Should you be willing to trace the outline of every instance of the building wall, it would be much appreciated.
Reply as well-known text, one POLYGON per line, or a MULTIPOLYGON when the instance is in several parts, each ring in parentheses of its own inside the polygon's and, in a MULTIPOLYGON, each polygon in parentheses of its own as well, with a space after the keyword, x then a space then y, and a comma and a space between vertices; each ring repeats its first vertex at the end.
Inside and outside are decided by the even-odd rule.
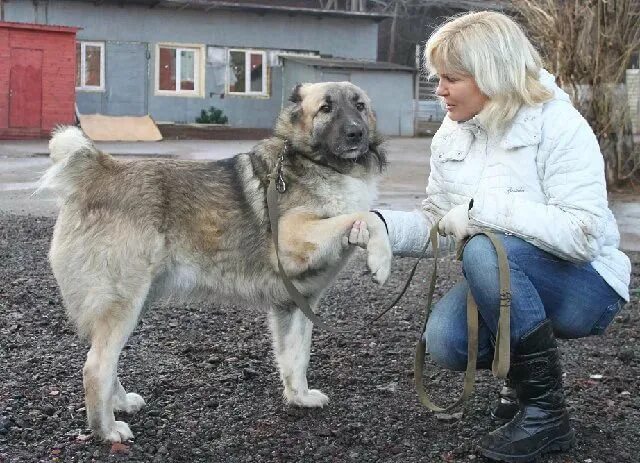
POLYGON ((409 136, 414 136, 414 104, 413 100, 414 88, 413 74, 409 72, 386 71, 368 72, 352 72, 351 77, 351 82, 365 90, 368 94, 376 111, 379 132, 386 135, 409 136))
POLYGON ((283 79, 285 91, 294 87, 297 83, 306 82, 349 81, 363 89, 371 99, 376 114, 378 130, 384 135, 399 136, 414 136, 413 83, 413 76, 412 72, 390 71, 360 71, 345 69, 336 70, 309 66, 293 61, 285 60, 284 75, 283 79))
POLYGON ((149 114, 157 121, 193 122, 202 110, 214 106, 223 110, 231 125, 238 127, 271 128, 282 103, 282 74, 280 68, 271 68, 269 78, 269 98, 225 95, 224 74, 209 64, 205 67, 205 91, 203 97, 157 96, 155 92, 156 44, 160 42, 199 44, 221 47, 297 50, 338 57, 371 60, 376 60, 377 24, 370 20, 305 16, 271 13, 260 15, 245 12, 180 10, 87 3, 61 0, 53 2, 38 2, 36 7, 32 1, 12 2, 5 4, 5 17, 7 21, 34 22, 82 27, 78 34, 78 40, 105 41, 105 90, 100 92, 78 90, 77 101, 79 111, 84 114, 99 113, 110 115, 138 115, 149 114))
POLYGON ((201 43, 222 46, 309 50, 332 56, 376 61, 378 25, 373 20, 329 17, 318 18, 299 14, 266 13, 261 15, 245 12, 184 10, 130 6, 122 7, 110 4, 95 5, 91 2, 83 2, 59 0, 49 2, 46 10, 42 1, 37 11, 32 2, 27 0, 19 2, 10 2, 5 5, 5 21, 34 22, 82 27, 77 36, 82 40, 107 40, 156 43, 166 41, 189 43, 201 43))

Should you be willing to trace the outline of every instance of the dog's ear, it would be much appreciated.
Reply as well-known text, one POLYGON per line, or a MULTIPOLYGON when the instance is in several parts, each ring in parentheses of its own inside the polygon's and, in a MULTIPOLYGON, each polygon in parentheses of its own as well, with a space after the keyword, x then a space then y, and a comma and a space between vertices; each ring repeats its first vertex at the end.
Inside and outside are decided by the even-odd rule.
POLYGON ((290 113, 290 122, 295 123, 300 117, 302 113, 302 107, 300 103, 302 102, 302 97, 301 92, 302 84, 298 83, 294 88, 289 99, 295 106, 290 113))
POLYGON ((293 103, 298 104, 302 101, 302 97, 300 91, 302 84, 298 83, 294 88, 289 98, 289 100, 293 103))

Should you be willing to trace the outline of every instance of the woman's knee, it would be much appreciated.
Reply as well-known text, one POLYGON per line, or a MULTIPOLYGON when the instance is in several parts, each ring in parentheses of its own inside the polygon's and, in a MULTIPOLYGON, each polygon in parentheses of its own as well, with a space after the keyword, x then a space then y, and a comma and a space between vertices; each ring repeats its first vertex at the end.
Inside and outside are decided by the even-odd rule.
POLYGON ((459 371, 464 371, 466 367, 467 357, 466 334, 461 335, 452 320, 440 311, 438 313, 434 310, 427 323, 425 331, 423 335, 426 342, 426 349, 433 361, 442 367, 450 370, 459 371))
POLYGON ((497 277, 498 267, 497 255, 494 247, 489 238, 484 235, 475 235, 466 244, 464 248, 462 262, 464 274, 467 279, 482 280, 493 276, 497 277))
POLYGON ((554 314, 550 318, 555 336, 560 339, 575 339, 587 337, 592 334, 593 327, 593 323, 585 323, 585 321, 577 317, 563 316, 562 315, 558 316, 554 314))

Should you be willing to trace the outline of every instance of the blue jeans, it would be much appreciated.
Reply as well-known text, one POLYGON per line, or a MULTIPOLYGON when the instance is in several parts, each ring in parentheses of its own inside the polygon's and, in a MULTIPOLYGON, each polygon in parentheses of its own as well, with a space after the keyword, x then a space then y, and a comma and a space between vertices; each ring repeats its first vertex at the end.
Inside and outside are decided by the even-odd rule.
MULTIPOLYGON (((561 259, 538 248, 515 236, 496 234, 503 243, 509 259, 512 297, 510 320, 511 326, 511 349, 515 348, 522 337, 547 318, 551 320, 555 335, 560 338, 578 338, 603 333, 625 302, 588 263, 575 264, 561 259)), ((461 371, 466 368, 467 342, 466 297, 470 287, 479 309, 479 330, 478 367, 490 366, 493 355, 493 347, 499 314, 499 277, 497 255, 489 239, 481 234, 470 239, 464 249, 462 262, 464 279, 458 283, 435 304, 425 330, 428 351, 435 362, 448 369, 461 371)))

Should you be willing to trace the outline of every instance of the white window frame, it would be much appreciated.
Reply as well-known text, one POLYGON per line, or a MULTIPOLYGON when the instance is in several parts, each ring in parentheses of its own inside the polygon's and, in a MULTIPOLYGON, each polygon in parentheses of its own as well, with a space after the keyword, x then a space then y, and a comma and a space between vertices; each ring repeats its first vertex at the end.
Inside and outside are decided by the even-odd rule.
POLYGON ((80 40, 76 42, 79 43, 81 47, 80 54, 80 63, 75 64, 80 66, 80 86, 75 87, 77 91, 89 91, 104 92, 105 88, 105 42, 85 41, 80 40), (100 86, 86 85, 85 81, 86 77, 86 46, 91 46, 100 48, 100 86))
POLYGON ((263 50, 233 48, 227 49, 227 72, 226 93, 230 95, 243 96, 251 96, 268 97, 268 83, 267 80, 268 76, 267 69, 268 65, 267 60, 267 53, 263 50), (231 52, 245 52, 245 92, 230 91, 231 75, 231 52), (251 85, 250 72, 251 74, 250 58, 251 54, 262 54, 262 90, 258 92, 250 90, 251 85))
POLYGON ((206 54, 205 46, 201 44, 160 43, 156 44, 155 62, 155 95, 162 96, 170 96, 193 97, 201 98, 204 97, 204 82, 206 54), (160 48, 172 48, 176 50, 176 90, 159 90, 160 78, 160 48), (178 90, 178 86, 180 81, 181 61, 180 51, 194 51, 194 90, 178 90))

